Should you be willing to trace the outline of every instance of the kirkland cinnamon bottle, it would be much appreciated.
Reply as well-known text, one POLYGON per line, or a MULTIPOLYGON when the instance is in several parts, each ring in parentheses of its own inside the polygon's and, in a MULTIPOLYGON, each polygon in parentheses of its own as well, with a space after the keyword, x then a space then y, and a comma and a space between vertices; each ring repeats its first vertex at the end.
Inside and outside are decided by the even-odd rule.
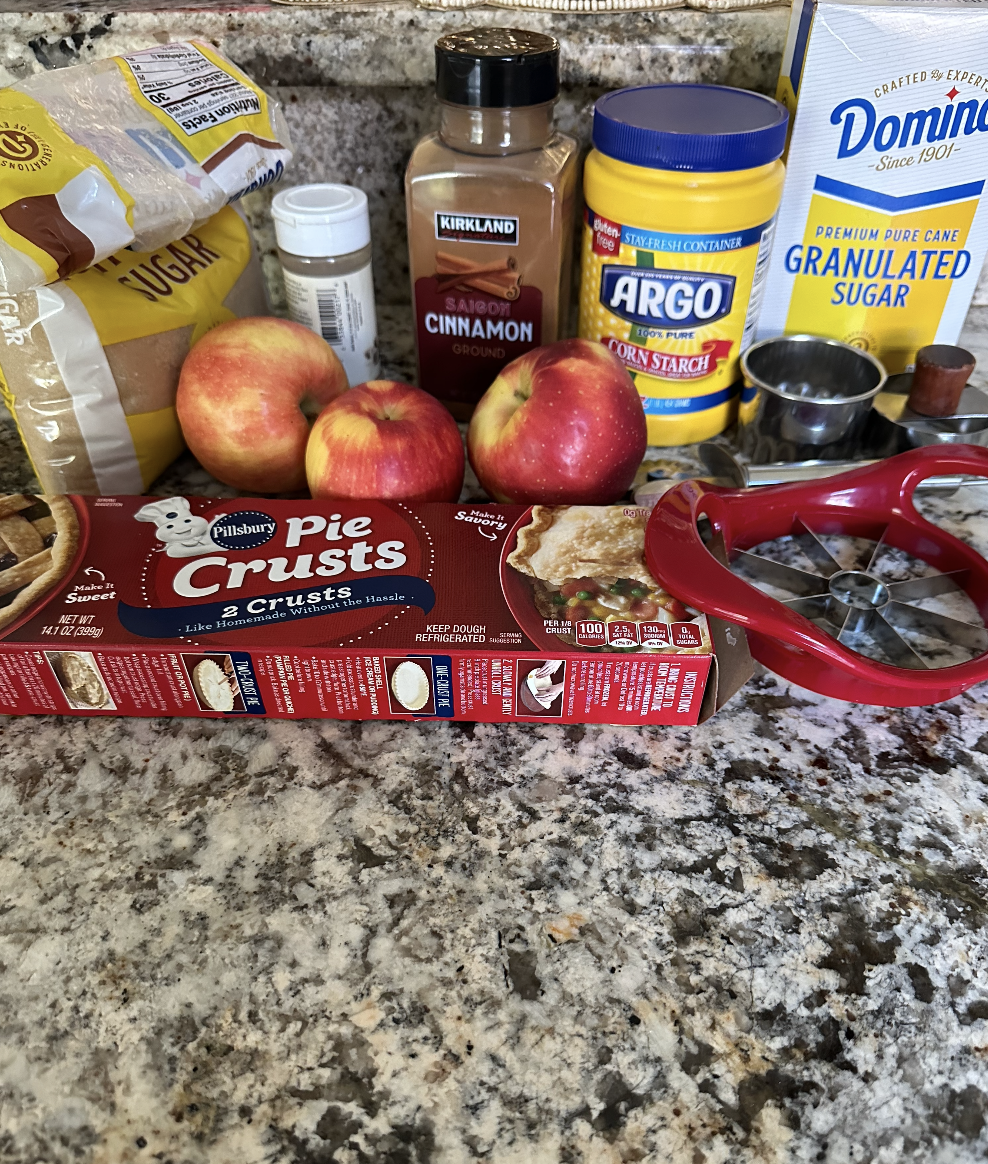
POLYGON ((412 291, 415 315, 419 385, 443 401, 458 419, 465 419, 505 364, 532 348, 559 338, 567 319, 573 216, 577 186, 577 142, 553 128, 553 106, 558 93, 559 45, 554 38, 539 33, 503 28, 482 28, 444 36, 436 44, 440 130, 422 139, 413 151, 405 177, 412 291))

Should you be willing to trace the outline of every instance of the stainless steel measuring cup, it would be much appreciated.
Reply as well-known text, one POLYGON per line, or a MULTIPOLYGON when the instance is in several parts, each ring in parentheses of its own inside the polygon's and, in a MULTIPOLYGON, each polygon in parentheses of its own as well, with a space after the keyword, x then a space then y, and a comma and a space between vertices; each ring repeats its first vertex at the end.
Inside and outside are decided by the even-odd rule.
POLYGON ((839 341, 808 335, 794 335, 769 338, 749 347, 740 358, 747 396, 754 389, 754 399, 742 403, 739 418, 739 440, 742 451, 755 463, 854 456, 854 442, 860 434, 875 397, 888 379, 883 366, 873 355, 839 341))

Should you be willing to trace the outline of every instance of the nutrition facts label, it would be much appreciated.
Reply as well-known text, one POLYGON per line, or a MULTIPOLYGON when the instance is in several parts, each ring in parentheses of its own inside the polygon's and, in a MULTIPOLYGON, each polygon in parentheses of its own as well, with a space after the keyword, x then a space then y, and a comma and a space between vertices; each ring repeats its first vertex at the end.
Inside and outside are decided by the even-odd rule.
POLYGON ((235 118, 261 113, 259 97, 238 79, 210 60, 191 44, 175 44, 124 56, 144 97, 174 121, 189 137, 235 118))

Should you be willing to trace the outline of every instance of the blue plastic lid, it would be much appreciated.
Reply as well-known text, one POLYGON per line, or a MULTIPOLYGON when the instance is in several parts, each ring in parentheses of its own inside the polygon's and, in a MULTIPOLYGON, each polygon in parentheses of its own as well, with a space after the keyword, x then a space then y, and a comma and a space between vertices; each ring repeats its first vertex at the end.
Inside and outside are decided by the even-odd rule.
POLYGON ((756 93, 724 86, 673 83, 622 89, 606 94, 595 105, 593 123, 593 144, 598 151, 621 162, 658 169, 709 172, 734 171, 762 166, 778 159, 784 151, 789 113, 778 101, 756 93))

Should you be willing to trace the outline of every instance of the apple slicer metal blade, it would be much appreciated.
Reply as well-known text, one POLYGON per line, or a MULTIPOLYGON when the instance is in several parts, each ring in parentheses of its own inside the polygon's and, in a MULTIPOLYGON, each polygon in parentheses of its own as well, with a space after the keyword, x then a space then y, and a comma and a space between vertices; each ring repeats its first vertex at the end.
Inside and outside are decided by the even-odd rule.
POLYGON ((970 660, 988 650, 988 631, 973 602, 962 588, 967 572, 939 573, 922 560, 886 543, 884 532, 878 541, 842 535, 818 535, 805 521, 797 517, 793 533, 736 553, 731 565, 732 571, 813 623, 852 651, 874 660, 913 670, 934 670, 970 660))
POLYGON ((819 480, 779 484, 762 489, 730 488, 698 478, 674 486, 657 499, 646 532, 646 559, 653 575, 671 596, 745 630, 753 657, 770 670, 822 696, 885 707, 927 706, 951 699, 988 679, 988 557, 916 511, 914 496, 922 484, 952 473, 988 481, 988 448, 958 444, 949 451, 930 445, 819 480), (733 565, 728 566, 705 545, 702 521, 723 538, 733 565))

